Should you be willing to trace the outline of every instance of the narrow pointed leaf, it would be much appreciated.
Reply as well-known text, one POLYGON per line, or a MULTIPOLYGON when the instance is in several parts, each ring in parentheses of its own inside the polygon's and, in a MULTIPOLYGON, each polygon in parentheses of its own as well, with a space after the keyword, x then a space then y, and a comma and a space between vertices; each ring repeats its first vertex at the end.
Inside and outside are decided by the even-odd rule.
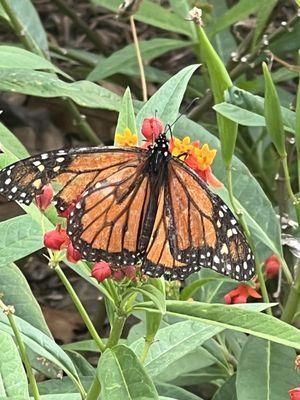
POLYGON ((273 143, 279 155, 283 158, 286 154, 285 145, 285 137, 282 117, 280 104, 278 95, 270 73, 267 65, 263 62, 263 70, 265 81, 265 103, 264 107, 266 123, 267 129, 273 143))
MULTIPOLYGON (((135 134, 137 133, 136 123, 134 110, 131 95, 130 88, 127 88, 124 94, 122 101, 120 110, 116 129, 115 134, 124 132, 126 128, 130 129, 131 132, 135 134)), ((114 143, 115 147, 117 145, 116 140, 114 143)))

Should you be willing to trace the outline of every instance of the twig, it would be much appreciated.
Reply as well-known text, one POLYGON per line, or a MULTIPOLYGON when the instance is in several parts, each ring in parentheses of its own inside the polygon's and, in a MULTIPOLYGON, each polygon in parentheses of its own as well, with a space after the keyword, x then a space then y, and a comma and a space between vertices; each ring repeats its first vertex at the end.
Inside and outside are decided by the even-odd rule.
POLYGON ((0 300, 0 307, 6 315, 8 317, 9 323, 11 327, 15 337, 21 356, 23 362, 25 366, 26 371, 30 384, 33 396, 35 400, 39 400, 40 397, 36 380, 31 366, 21 334, 15 320, 14 315, 15 310, 13 306, 8 306, 4 304, 2 300, 0 300))
POLYGON ((136 27, 133 15, 129 16, 131 28, 134 43, 136 52, 137 59, 140 71, 141 83, 142 86, 143 100, 145 103, 147 100, 147 87, 144 69, 142 57, 140 49, 139 42, 137 34, 136 27))

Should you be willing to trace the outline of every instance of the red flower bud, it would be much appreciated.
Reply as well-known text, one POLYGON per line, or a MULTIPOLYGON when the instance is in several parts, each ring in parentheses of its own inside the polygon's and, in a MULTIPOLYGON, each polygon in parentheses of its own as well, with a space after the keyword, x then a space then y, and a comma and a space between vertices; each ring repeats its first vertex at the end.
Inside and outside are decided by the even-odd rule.
POLYGON ((289 389, 290 400, 300 400, 300 388, 295 388, 290 390, 289 389))
POLYGON ((70 241, 67 248, 67 260, 74 264, 81 260, 81 256, 80 252, 76 249, 74 247, 71 241, 70 241))
POLYGON ((100 261, 100 262, 95 263, 92 269, 91 274, 98 282, 101 282, 106 279, 110 277, 112 273, 112 271, 108 263, 104 261, 100 261))
POLYGON ((159 135, 159 134, 163 132, 164 128, 163 124, 158 117, 148 117, 143 120, 142 126, 141 130, 144 137, 149 141, 153 142, 159 135))
POLYGON ((122 272, 124 273, 126 277, 132 280, 135 280, 136 278, 136 267, 134 266, 130 266, 122 268, 122 272))
POLYGON ((36 204, 39 209, 44 211, 45 210, 48 208, 52 201, 54 192, 52 187, 49 183, 48 185, 45 185, 42 190, 42 193, 36 196, 35 201, 36 199, 36 204))
POLYGON ((281 267, 281 264, 277 256, 275 255, 273 255, 268 258, 267 259, 264 264, 264 269, 266 276, 267 279, 271 279, 277 276, 281 267))
POLYGON ((122 281, 123 280, 125 276, 124 272, 120 269, 120 270, 113 271, 113 276, 114 280, 118 281, 122 281))
POLYGON ((61 250, 61 248, 66 246, 68 245, 70 240, 64 228, 63 230, 59 224, 56 228, 56 229, 46 232, 44 236, 44 246, 52 250, 61 250))

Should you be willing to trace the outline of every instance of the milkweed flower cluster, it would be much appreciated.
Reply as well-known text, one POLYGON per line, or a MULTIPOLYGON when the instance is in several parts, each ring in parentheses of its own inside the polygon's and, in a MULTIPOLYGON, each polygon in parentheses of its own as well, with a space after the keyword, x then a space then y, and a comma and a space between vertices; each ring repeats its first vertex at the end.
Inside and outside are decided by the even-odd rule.
POLYGON ((300 388, 295 388, 290 390, 289 389, 290 400, 300 400, 300 388))
POLYGON ((239 284, 236 288, 227 293, 224 297, 225 302, 228 304, 241 304, 246 303, 249 297, 253 297, 254 298, 259 299, 262 297, 255 289, 248 285, 244 284, 239 284))

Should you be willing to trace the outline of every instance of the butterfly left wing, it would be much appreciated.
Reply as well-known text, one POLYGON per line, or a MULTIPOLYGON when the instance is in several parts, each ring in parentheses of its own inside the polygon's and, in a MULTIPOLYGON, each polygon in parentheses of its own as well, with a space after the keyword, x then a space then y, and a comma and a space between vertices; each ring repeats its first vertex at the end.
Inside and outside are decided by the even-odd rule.
POLYGON ((168 279, 184 279, 193 272, 198 270, 202 267, 211 268, 234 279, 242 281, 249 280, 254 274, 254 261, 252 252, 236 219, 230 210, 220 198, 212 193, 204 182, 184 163, 174 158, 169 161, 167 178, 161 192, 157 215, 143 266, 144 272, 151 276, 159 276, 163 275, 168 279))
POLYGON ((15 200, 22 203, 30 204, 36 195, 40 194, 47 183, 52 182, 60 189, 54 199, 57 204, 56 206, 59 211, 65 211, 71 202, 75 202, 84 190, 98 181, 104 179, 107 175, 112 175, 120 169, 129 164, 136 166, 145 158, 146 150, 135 148, 124 148, 106 147, 104 148, 86 148, 66 150, 59 150, 34 156, 17 162, 3 169, 0 173, 0 193, 6 196, 8 200, 15 200))

